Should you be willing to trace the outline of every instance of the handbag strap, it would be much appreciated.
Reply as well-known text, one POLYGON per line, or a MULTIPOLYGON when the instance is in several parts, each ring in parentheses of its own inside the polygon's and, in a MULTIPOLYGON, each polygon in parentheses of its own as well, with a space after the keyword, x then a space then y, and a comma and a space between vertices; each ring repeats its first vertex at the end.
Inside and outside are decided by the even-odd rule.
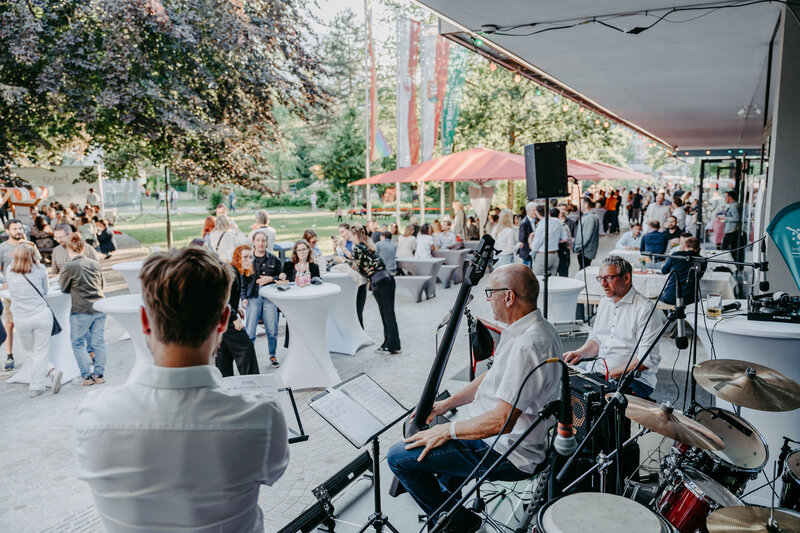
POLYGON ((56 315, 55 314, 44 296, 34 284, 29 280, 25 274, 22 274, 22 277, 30 284, 43 300, 46 305, 53 315, 54 316, 56 315))

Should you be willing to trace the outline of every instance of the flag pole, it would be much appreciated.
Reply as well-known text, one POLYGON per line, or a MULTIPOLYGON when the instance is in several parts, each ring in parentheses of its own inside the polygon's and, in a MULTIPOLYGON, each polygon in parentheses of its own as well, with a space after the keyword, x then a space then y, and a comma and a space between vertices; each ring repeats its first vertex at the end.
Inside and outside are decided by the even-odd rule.
MULTIPOLYGON (((370 59, 369 54, 369 49, 371 37, 370 17, 371 15, 370 0, 364 0, 366 37, 365 40, 365 128, 366 138, 365 177, 370 178, 370 162, 371 156, 370 152, 371 144, 371 138, 370 123, 371 119, 370 82, 369 63, 370 59)), ((370 186, 368 182, 365 186, 366 198, 366 220, 370 221, 372 217, 370 186)))

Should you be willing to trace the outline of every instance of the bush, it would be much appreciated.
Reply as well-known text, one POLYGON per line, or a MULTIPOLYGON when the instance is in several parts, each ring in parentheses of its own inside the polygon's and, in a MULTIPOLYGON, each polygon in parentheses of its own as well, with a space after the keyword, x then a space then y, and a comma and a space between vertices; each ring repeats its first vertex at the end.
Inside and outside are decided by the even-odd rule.
POLYGON ((217 190, 211 192, 209 199, 209 211, 214 212, 217 205, 225 203, 225 197, 223 193, 217 190))

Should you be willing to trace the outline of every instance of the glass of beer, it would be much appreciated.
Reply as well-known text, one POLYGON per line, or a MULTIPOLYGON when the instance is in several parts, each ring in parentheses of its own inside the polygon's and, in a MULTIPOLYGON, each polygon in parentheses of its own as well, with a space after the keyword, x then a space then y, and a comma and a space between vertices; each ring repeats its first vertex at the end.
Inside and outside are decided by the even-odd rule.
POLYGON ((722 300, 721 295, 716 293, 712 293, 707 296, 707 303, 706 311, 709 318, 717 319, 721 316, 722 312, 722 300))

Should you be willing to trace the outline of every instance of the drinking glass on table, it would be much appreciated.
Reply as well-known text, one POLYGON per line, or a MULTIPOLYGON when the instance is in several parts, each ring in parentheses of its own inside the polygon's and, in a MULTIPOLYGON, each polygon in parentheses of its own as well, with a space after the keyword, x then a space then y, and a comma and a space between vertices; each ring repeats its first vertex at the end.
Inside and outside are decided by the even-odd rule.
POLYGON ((717 319, 721 316, 722 312, 722 299, 720 294, 716 293, 712 293, 707 296, 707 306, 706 311, 709 318, 717 319))

